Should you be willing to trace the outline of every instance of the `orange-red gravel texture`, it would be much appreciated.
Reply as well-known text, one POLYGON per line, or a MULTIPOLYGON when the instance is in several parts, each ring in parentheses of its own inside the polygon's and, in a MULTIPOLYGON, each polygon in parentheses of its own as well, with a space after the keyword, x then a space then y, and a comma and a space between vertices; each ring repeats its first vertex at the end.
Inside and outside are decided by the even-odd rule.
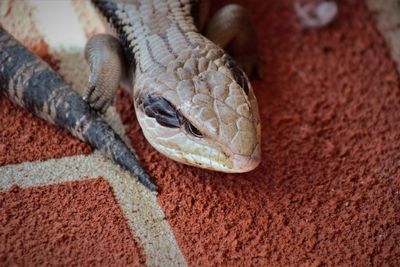
MULTIPOLYGON (((239 175, 225 174, 202 170, 176 163, 159 154, 146 142, 134 117, 133 110, 126 94, 119 92, 118 106, 131 139, 146 168, 162 189, 158 199, 190 266, 229 265, 283 266, 288 265, 338 266, 357 265, 400 265, 400 80, 385 44, 375 28, 372 17, 362 0, 339 0, 339 16, 333 25, 317 31, 301 32, 290 1, 240 1, 249 10, 259 35, 259 47, 265 68, 265 80, 253 82, 259 103, 262 122, 262 163, 254 172, 239 175)), ((29 261, 28 256, 38 253, 38 264, 59 260, 71 248, 67 263, 89 265, 98 260, 120 260, 121 264, 143 261, 133 241, 125 234, 128 230, 105 182, 101 180, 38 188, 22 189, 15 188, 1 195, 0 205, 15 209, 15 223, 9 215, 0 216, 2 225, 14 225, 14 230, 0 231, 2 240, 7 240, 4 233, 13 238, 13 243, 0 242, 2 252, 0 260, 20 259, 22 263, 29 261), (42 245, 49 240, 55 244, 54 249, 42 245)), ((0 96, 0 165, 88 152, 88 147, 70 136, 21 110, 0 96)))
POLYGON ((144 266, 145 257, 140 247, 133 238, 119 207, 114 198, 112 190, 106 181, 99 179, 68 183, 57 185, 24 189, 14 186, 9 191, 0 193, 0 266, 6 266, 10 265, 29 266, 59 265, 68 266, 91 266, 95 265, 110 266, 144 266))
POLYGON ((253 83, 259 103, 262 121, 262 163, 255 171, 245 174, 224 174, 188 167, 171 161, 154 151, 141 135, 128 102, 120 101, 119 107, 134 145, 147 168, 160 186, 161 190, 158 200, 165 212, 180 246, 190 265, 195 266, 224 265, 282 266, 293 265, 332 266, 400 264, 400 82, 386 45, 374 26, 373 18, 362 1, 356 0, 338 1, 340 13, 334 24, 318 31, 302 32, 293 11, 292 1, 253 1, 240 1, 249 10, 259 32, 259 46, 265 66, 265 81, 253 83))
POLYGON ((18 106, 14 104, 3 95, 0 95, 0 165, 14 164, 29 161, 43 160, 53 158, 57 158, 79 154, 87 154, 91 152, 91 148, 64 130, 57 128, 42 120, 18 106))

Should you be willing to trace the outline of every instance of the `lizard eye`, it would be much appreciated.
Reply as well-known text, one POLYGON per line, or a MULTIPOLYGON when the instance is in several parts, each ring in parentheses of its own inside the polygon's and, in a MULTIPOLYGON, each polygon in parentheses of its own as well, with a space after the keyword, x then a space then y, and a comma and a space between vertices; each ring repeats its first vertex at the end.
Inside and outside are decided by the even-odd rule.
POLYGON ((203 137, 202 133, 194 126, 189 122, 188 121, 185 123, 185 127, 187 131, 191 134, 196 137, 201 138, 203 137))
POLYGON ((226 66, 231 72, 237 84, 239 84, 246 94, 247 96, 249 93, 249 89, 248 82, 243 70, 242 69, 230 56, 226 56, 226 66))

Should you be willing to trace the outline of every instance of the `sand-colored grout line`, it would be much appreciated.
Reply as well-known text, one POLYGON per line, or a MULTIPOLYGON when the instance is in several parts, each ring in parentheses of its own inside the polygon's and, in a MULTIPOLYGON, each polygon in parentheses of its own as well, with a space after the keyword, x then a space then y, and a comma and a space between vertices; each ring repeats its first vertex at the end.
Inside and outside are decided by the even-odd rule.
POLYGON ((365 0, 367 5, 370 10, 375 16, 376 25, 378 29, 384 38, 391 51, 391 55, 392 59, 396 62, 398 71, 400 72, 400 0, 365 0))
POLYGON ((149 266, 187 266, 186 262, 172 232, 170 225, 166 220, 164 214, 157 201, 156 195, 149 191, 140 184, 130 174, 123 170, 101 155, 97 150, 92 154, 87 156, 81 155, 35 162, 27 162, 19 164, 0 167, 0 191, 8 190, 13 185, 18 185, 21 187, 26 188, 35 186, 48 185, 91 178, 100 176, 107 180, 113 189, 116 198, 128 222, 129 227, 132 229, 132 234, 138 238, 145 252, 146 258, 146 264, 149 266))

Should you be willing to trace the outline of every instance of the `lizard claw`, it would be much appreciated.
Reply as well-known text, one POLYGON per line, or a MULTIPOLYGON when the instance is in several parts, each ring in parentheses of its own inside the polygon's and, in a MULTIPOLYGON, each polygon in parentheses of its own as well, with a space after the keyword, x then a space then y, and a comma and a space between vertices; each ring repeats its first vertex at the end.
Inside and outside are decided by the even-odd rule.
POLYGON ((102 114, 104 114, 112 103, 114 98, 114 95, 109 96, 108 94, 104 94, 95 84, 89 79, 88 85, 85 90, 83 96, 83 100, 87 102, 90 106, 92 108, 98 112, 102 114))
POLYGON ((83 93, 83 96, 82 97, 84 101, 89 102, 90 97, 93 92, 95 89, 95 85, 90 82, 90 79, 86 88, 83 93))

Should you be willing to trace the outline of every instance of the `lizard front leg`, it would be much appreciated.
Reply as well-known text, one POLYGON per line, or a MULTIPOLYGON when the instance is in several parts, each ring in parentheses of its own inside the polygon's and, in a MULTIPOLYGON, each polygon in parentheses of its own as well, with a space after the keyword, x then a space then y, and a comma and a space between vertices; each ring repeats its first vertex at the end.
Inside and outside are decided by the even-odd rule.
POLYGON ((103 114, 113 102, 115 98, 116 92, 122 78, 126 76, 127 69, 125 61, 122 47, 118 39, 111 35, 103 34, 99 34, 90 38, 85 47, 85 57, 90 67, 91 72, 89 76, 88 86, 84 92, 83 99, 88 102, 91 107, 103 114))
POLYGON ((218 11, 208 22, 205 28, 205 36, 221 47, 227 50, 242 67, 247 74, 247 75, 262 78, 262 68, 257 51, 257 39, 255 30, 251 22, 250 17, 246 10, 238 4, 229 4, 218 11))

